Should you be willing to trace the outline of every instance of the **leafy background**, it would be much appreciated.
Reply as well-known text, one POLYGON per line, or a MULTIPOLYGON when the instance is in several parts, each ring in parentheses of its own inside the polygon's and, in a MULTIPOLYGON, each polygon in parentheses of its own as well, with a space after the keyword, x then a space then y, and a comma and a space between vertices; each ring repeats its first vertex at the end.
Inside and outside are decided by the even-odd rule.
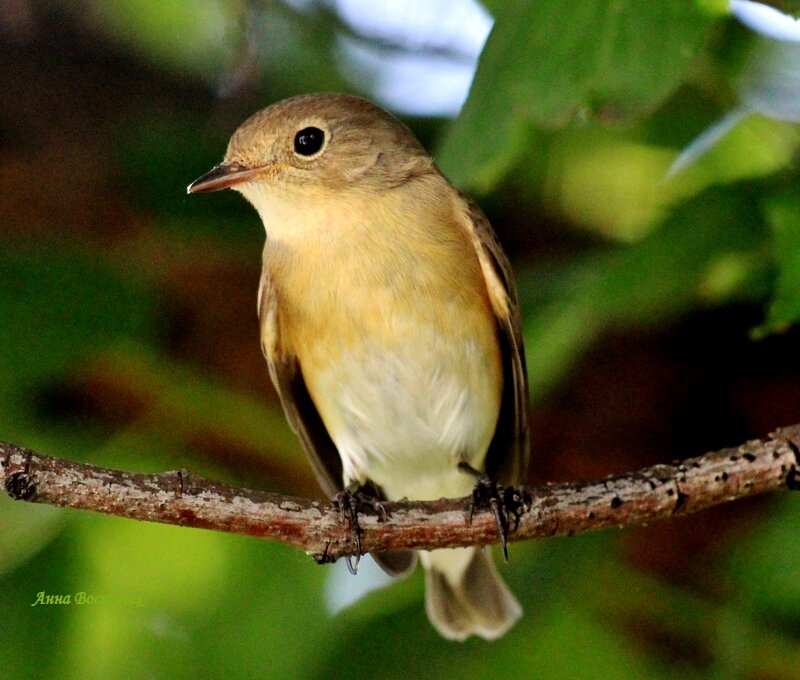
MULTIPOLYGON (((575 0, 490 0, 484 6, 496 20, 458 118, 406 117, 451 178, 481 201, 513 259, 521 288, 533 402, 533 482, 588 479, 731 445, 800 420, 800 355, 792 325, 800 314, 800 182, 796 162, 799 139, 792 109, 798 53, 755 35, 731 18, 724 0, 575 0), (682 149, 732 111, 744 112, 681 170, 668 170, 682 149)), ((424 40, 388 41, 367 33, 337 2, 128 0, 68 2, 16 1, 0 12, 0 436, 45 453, 148 472, 182 467, 230 482, 309 495, 319 493, 274 398, 259 351, 254 310, 263 233, 254 213, 237 196, 185 197, 185 185, 220 159, 229 135, 248 114, 283 96, 320 89, 379 95, 379 79, 341 56, 343 38, 383 56, 418 58, 430 51, 424 40)), ((251 539, 0 501, 0 667, 5 678, 375 677, 712 678, 800 677, 800 503, 785 493, 645 528, 515 545, 503 573, 523 603, 527 614, 506 638, 492 645, 476 639, 459 646, 439 639, 425 621, 420 574, 378 591, 333 616, 326 607, 326 591, 342 582, 299 552, 251 539), (94 605, 31 606, 40 592, 98 596, 94 605)), ((394 3, 378 2, 361 12, 380 14, 394 3)), ((461 3, 439 2, 436 10, 446 15, 461 3)))

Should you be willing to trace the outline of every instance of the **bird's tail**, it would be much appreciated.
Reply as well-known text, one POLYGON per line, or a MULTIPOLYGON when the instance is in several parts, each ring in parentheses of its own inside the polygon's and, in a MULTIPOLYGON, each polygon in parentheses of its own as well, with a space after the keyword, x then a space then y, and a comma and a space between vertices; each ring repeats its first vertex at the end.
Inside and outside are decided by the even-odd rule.
POLYGON ((477 635, 489 640, 501 637, 521 616, 522 610, 518 602, 500 577, 488 552, 474 548, 459 548, 420 553, 420 558, 426 571, 426 611, 433 626, 447 639, 462 641, 471 635, 477 635))

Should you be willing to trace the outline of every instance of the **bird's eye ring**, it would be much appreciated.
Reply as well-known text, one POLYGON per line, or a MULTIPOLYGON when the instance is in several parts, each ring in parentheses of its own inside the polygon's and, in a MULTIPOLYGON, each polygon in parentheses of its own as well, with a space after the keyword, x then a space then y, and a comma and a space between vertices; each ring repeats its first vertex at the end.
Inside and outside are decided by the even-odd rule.
POLYGON ((308 157, 313 156, 321 150, 325 141, 325 133, 321 129, 311 126, 302 129, 295 134, 294 141, 294 149, 297 154, 308 157))

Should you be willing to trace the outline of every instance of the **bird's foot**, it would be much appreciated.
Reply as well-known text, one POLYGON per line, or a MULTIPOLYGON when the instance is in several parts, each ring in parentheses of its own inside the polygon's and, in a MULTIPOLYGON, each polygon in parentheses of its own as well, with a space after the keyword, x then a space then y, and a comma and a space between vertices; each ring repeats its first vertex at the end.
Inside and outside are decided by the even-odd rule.
POLYGON ((379 515, 381 521, 385 521, 387 517, 386 511, 380 499, 366 487, 356 487, 354 490, 346 489, 336 494, 332 500, 333 505, 339 510, 341 521, 348 523, 356 550, 355 558, 349 555, 346 559, 348 569, 351 574, 356 574, 362 553, 361 540, 362 531, 359 520, 359 514, 366 506, 379 515))
POLYGON ((460 463, 458 467, 476 477, 476 482, 470 502, 469 519, 471 524, 475 510, 488 507, 492 510, 495 517, 498 533, 501 539, 504 560, 508 562, 508 538, 513 521, 513 531, 517 529, 520 519, 530 508, 532 500, 529 494, 521 487, 510 486, 503 487, 486 475, 481 473, 465 463, 460 463))

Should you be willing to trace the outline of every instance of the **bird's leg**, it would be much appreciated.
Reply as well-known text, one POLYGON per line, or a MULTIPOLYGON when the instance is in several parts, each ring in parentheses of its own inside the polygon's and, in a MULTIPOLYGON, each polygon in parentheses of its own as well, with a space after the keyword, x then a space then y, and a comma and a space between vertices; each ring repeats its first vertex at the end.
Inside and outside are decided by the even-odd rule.
POLYGON ((498 531, 501 537, 504 555, 507 555, 508 519, 503 507, 503 490, 487 475, 475 469, 464 460, 458 463, 458 469, 475 478, 476 482, 472 492, 472 498, 470 504, 469 521, 471 525, 475 509, 481 507, 490 507, 495 515, 498 531))
POLYGON ((531 500, 530 496, 520 487, 509 486, 504 488, 485 474, 475 469, 465 461, 461 461, 458 465, 460 470, 471 475, 477 480, 473 490, 470 505, 469 520, 471 524, 475 508, 490 507, 494 514, 502 545, 504 560, 508 562, 508 539, 511 517, 514 522, 514 530, 517 529, 521 516, 530 508, 531 500))
POLYGON ((379 515, 381 522, 387 519, 386 511, 380 499, 379 492, 370 484, 362 486, 354 484, 333 496, 332 503, 339 509, 341 521, 349 524, 353 540, 356 546, 356 555, 354 561, 350 555, 346 559, 348 569, 351 574, 356 574, 357 572, 362 552, 361 545, 361 535, 362 531, 359 521, 358 516, 365 506, 369 508, 379 515))
POLYGON ((358 520, 358 500, 352 491, 346 489, 337 493, 332 499, 333 505, 339 510, 341 523, 348 522, 351 532, 352 538, 356 546, 355 562, 350 554, 346 558, 346 562, 348 570, 351 574, 356 574, 358 569, 361 554, 361 542, 360 538, 361 530, 358 520))
POLYGON ((532 502, 532 496, 521 486, 507 486, 503 492, 503 497, 504 505, 507 515, 513 516, 514 522, 514 532, 518 528, 520 520, 524 514, 528 512, 531 508, 532 502))

